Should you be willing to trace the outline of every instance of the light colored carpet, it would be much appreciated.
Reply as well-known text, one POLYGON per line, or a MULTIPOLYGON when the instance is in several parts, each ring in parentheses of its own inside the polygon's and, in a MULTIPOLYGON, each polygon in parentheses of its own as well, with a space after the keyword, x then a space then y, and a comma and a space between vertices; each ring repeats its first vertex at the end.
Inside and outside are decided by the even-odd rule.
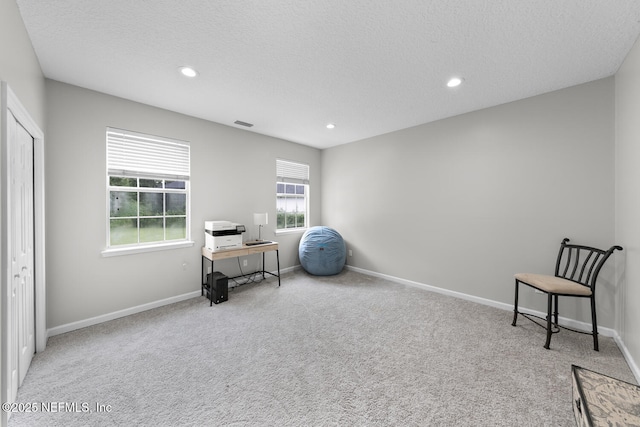
MULTIPOLYGON (((280 289, 274 279, 230 291, 229 301, 211 307, 205 298, 197 298, 50 338, 46 352, 37 354, 18 396, 18 402, 62 402, 88 406, 89 412, 13 413, 8 426, 107 426, 111 425, 190 426, 572 426, 571 363, 635 383, 635 379, 612 338, 601 337, 600 352, 592 351, 592 337, 564 331, 553 336, 550 350, 544 350, 544 330, 522 318, 517 327, 511 327, 512 313, 349 271, 330 277, 314 277, 299 271, 284 275, 280 289), (96 413, 96 404, 111 406, 110 412, 96 413)), ((505 293, 512 294, 511 283, 505 285, 505 293)))

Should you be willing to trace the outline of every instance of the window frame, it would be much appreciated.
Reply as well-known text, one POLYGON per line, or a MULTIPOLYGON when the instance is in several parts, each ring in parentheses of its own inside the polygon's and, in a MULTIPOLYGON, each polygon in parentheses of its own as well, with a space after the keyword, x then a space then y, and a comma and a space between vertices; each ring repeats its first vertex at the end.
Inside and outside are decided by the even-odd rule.
MULTIPOLYGON (((194 243, 191 238, 190 179, 190 144, 186 142, 112 128, 107 128, 106 213, 106 247, 102 252, 102 256, 112 256, 155 251, 185 247, 192 247, 194 243), (142 168, 136 169, 135 165, 128 169, 126 164, 123 170, 118 162, 110 159, 110 133, 114 134, 123 135, 123 139, 130 134, 133 139, 139 138, 144 140, 144 144, 152 144, 156 141, 160 145, 181 145, 182 155, 182 170, 174 171, 170 166, 164 170, 161 168, 151 172, 142 168), (122 217, 124 219, 136 219, 137 242, 133 243, 113 245, 111 241, 111 220, 119 217, 112 216, 111 195, 113 191, 136 194, 136 214, 122 217), (140 219, 162 218, 163 240, 140 242, 140 219), (140 196, 144 193, 162 194, 162 215, 141 215, 140 208, 140 196), (175 216, 166 214, 167 194, 185 194, 185 214, 175 216), (185 217, 185 238, 166 240, 167 234, 167 218, 185 217), (136 179, 136 186, 126 185, 112 185, 111 177, 136 179), (142 179, 161 181, 163 187, 149 187, 140 185, 142 179), (184 189, 166 188, 166 182, 179 181, 184 182, 184 189), (113 163, 118 163, 118 167, 113 168, 113 163)), ((162 154, 155 158, 155 153, 150 155, 150 164, 167 161, 160 158, 162 154)), ((118 154, 122 157, 122 152, 114 155, 120 148, 113 149, 113 144, 111 153, 115 158, 118 154)), ((128 141, 133 147, 136 141, 128 141)), ((135 161, 140 164, 140 159, 135 161)))
POLYGON ((310 226, 310 186, 309 182, 310 166, 304 163, 281 159, 276 159, 276 223, 275 232, 276 234, 306 231, 310 226), (286 218, 287 212, 285 209, 285 226, 281 229, 279 218, 280 214, 279 205, 280 201, 283 197, 293 199, 303 199, 304 209, 304 224, 301 226, 287 227, 287 220, 286 218), (304 193, 301 197, 295 190, 293 193, 286 193, 286 185, 304 186, 304 193), (278 192, 278 185, 285 185, 285 193, 278 192))

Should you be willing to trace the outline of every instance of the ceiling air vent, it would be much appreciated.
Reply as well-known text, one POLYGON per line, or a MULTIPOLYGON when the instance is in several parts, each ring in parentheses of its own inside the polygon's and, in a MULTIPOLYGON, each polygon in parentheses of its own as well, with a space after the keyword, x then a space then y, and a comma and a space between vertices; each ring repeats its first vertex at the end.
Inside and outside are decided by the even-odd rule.
POLYGON ((244 126, 247 127, 252 127, 253 125, 253 124, 245 122, 238 120, 237 119, 234 123, 238 125, 244 126))

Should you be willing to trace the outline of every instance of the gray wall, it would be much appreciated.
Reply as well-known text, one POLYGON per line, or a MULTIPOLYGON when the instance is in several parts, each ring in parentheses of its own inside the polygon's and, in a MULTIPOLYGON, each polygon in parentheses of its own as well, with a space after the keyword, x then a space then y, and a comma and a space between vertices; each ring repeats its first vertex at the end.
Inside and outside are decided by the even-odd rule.
MULTIPOLYGON (((634 361, 640 361, 640 310, 638 306, 640 299, 640 194, 640 119, 640 43, 637 41, 616 75, 615 80, 616 108, 616 242, 624 247, 623 256, 618 259, 618 318, 617 329, 634 361)), ((636 376, 640 371, 636 364, 635 368, 636 376)))
MULTIPOLYGON (((282 158, 308 163, 311 171, 311 222, 316 225, 320 218, 320 152, 316 149, 155 108, 58 82, 46 80, 47 126, 46 176, 47 180, 47 323, 50 328, 199 290, 201 261, 200 250, 204 243, 204 220, 227 220, 245 224, 250 235, 257 234, 253 221, 253 212, 269 212, 270 223, 263 230, 262 237, 279 241, 281 268, 298 265, 297 247, 301 233, 275 235, 275 158, 282 158), (106 200, 105 131, 109 126, 189 141, 191 145, 191 232, 196 244, 190 248, 105 258, 100 255, 106 244, 106 200)), ((229 275, 239 273, 235 259, 216 263, 216 267, 229 275)), ((275 257, 267 255, 267 268, 275 271, 275 257)), ((249 263, 257 266, 258 254, 249 263)))
POLYGON ((0 5, 0 80, 7 82, 38 125, 44 132, 45 112, 44 98, 45 94, 45 82, 39 63, 32 46, 17 6, 14 0, 1 0, 0 5))
MULTIPOLYGON (((329 149, 322 151, 322 221, 341 232, 353 254, 347 262, 353 266, 429 285, 509 304, 513 304, 513 274, 517 272, 552 273, 559 244, 566 235, 574 241, 607 248, 614 243, 614 79, 609 78, 598 81, 329 149)), ((597 295, 599 324, 614 327, 613 262, 610 269, 603 271, 597 295)), ((588 301, 561 301, 561 316, 590 322, 588 301)), ((544 296, 526 290, 520 300, 525 307, 544 310, 544 296)))

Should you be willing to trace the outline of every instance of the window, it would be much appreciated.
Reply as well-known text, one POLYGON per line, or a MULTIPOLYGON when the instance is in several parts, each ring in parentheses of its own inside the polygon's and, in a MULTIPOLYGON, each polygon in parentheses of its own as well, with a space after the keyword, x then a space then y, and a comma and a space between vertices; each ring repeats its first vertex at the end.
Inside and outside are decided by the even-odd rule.
POLYGON ((306 228, 308 225, 309 165, 276 159, 277 179, 276 183, 277 205, 277 230, 294 229, 306 228))
POLYGON ((111 128, 107 128, 107 178, 108 200, 108 248, 126 248, 150 246, 161 244, 186 242, 190 240, 189 209, 190 145, 186 142, 179 141, 111 128))

